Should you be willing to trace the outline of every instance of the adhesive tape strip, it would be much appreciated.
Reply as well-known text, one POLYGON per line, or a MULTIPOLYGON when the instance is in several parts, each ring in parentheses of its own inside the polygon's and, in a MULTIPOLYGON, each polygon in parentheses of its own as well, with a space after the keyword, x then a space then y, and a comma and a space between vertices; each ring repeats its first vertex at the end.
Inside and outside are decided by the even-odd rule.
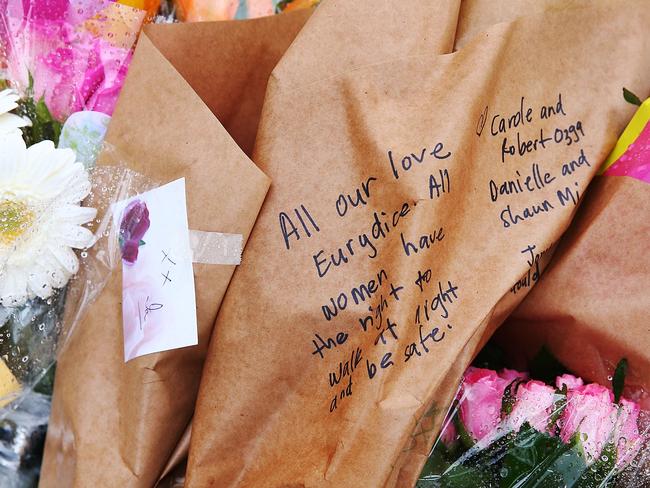
POLYGON ((194 230, 190 230, 190 245, 192 250, 194 263, 209 264, 236 265, 240 265, 243 243, 243 236, 240 234, 230 234, 215 232, 207 232, 194 230))

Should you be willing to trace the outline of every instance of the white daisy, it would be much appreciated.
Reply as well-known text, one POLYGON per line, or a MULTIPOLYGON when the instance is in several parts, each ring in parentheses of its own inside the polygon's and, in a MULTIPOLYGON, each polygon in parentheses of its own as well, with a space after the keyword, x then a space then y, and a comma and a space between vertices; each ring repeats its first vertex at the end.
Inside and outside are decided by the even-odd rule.
POLYGON ((70 149, 56 149, 51 141, 45 141, 26 148, 22 137, 12 135, 0 138, 0 306, 17 306, 34 297, 47 298, 53 293, 54 289, 63 287, 78 270, 79 262, 73 248, 82 249, 92 244, 93 234, 83 225, 95 218, 96 209, 83 207, 79 203, 90 193, 91 187, 88 175, 82 164, 75 162, 75 153, 70 149))
POLYGON ((7 89, 0 91, 0 135, 16 134, 20 135, 20 128, 31 125, 30 121, 17 115, 10 113, 8 113, 18 107, 17 102, 20 98, 17 92, 11 89, 7 89))

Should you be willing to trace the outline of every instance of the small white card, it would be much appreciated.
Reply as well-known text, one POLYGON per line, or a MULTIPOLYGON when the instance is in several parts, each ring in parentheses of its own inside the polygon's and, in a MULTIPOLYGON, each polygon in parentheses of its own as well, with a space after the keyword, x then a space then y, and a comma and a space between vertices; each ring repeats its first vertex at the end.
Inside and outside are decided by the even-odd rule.
POLYGON ((195 292, 186 204, 185 179, 182 178, 114 205, 114 222, 119 230, 119 236, 123 275, 123 307, 124 353, 125 361, 144 355, 198 344, 195 292))

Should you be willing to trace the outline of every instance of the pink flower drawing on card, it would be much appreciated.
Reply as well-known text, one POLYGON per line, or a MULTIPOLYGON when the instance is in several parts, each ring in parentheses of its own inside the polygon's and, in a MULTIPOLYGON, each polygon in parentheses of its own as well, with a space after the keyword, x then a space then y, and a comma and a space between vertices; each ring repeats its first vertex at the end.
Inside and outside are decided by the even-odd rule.
POLYGON ((135 199, 127 205, 124 211, 120 225, 119 234, 119 243, 123 262, 128 265, 133 265, 137 259, 140 246, 145 245, 144 237, 151 224, 149 217, 149 211, 145 202, 137 199, 135 199))
POLYGON ((157 336, 158 330, 156 316, 156 312, 162 308, 162 304, 156 302, 154 297, 155 289, 152 277, 146 276, 142 279, 136 278, 131 281, 131 274, 127 274, 123 283, 123 318, 125 359, 128 360, 146 353, 143 347, 157 336))

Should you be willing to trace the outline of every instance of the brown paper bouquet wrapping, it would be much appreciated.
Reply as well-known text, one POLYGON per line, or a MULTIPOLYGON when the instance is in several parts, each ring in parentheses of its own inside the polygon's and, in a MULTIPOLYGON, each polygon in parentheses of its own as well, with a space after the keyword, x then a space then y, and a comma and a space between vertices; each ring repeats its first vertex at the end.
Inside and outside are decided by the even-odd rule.
POLYGON ((241 264, 230 281, 232 268, 195 268, 201 342, 199 347, 147 356, 122 364, 118 275, 96 304, 111 313, 90 314, 60 362, 43 478, 43 486, 153 486, 186 432, 203 366, 192 432, 186 487, 413 486, 464 369, 491 334, 533 288, 528 259, 553 248, 570 223, 590 181, 632 112, 619 97, 623 84, 647 92, 650 11, 642 0, 622 2, 512 2, 411 0, 404 2, 327 0, 299 30, 308 13, 286 22, 284 40, 271 49, 259 41, 252 50, 265 60, 258 72, 234 62, 248 43, 218 24, 173 26, 197 44, 212 38, 212 50, 188 56, 161 27, 154 27, 142 37, 108 140, 133 157, 135 169, 159 181, 187 177, 190 227, 251 235, 241 264), (232 36, 240 41, 227 60, 220 64, 215 49, 232 36), (153 116, 165 129, 162 147, 149 128, 153 116), (164 113, 164 98, 188 95, 164 113), (188 157, 179 140, 202 148, 188 157), (271 187, 251 233, 268 184, 262 172, 271 178, 271 187), (249 155, 261 171, 257 171, 225 132, 249 155), (162 82, 162 94, 147 89, 162 82), (226 127, 219 125, 197 94, 226 127))
POLYGON ((645 410, 650 407, 647 394, 650 383, 650 367, 648 306, 650 283, 650 266, 648 262, 650 225, 646 217, 650 209, 650 185, 630 176, 598 176, 591 185, 578 215, 557 250, 556 254, 533 291, 506 322, 495 338, 510 354, 515 362, 522 364, 529 359, 544 345, 569 369, 592 381, 606 384, 610 382, 614 369, 622 357, 628 359, 627 396, 640 400, 645 410), (519 344, 515 350, 510 344, 519 344))
MULTIPOLYGON (((237 24, 150 26, 142 36, 107 136, 107 143, 118 150, 130 168, 159 184, 186 177, 189 226, 193 229, 249 235, 270 181, 247 157, 254 139, 268 74, 309 13, 299 13, 237 24), (223 65, 228 65, 228 76, 224 75, 223 65), (255 42, 243 42, 254 35, 255 42)), ((121 273, 116 270, 98 300, 88 309, 59 360, 51 420, 48 432, 40 486, 90 486, 151 487, 156 483, 191 419, 203 363, 217 312, 235 266, 194 264, 199 342, 198 346, 148 355, 123 363, 121 310, 121 273)))
MULTIPOLYGON (((442 57, 423 46, 430 38, 395 49, 403 55, 346 64, 335 58, 323 60, 319 68, 331 75, 295 90, 295 80, 310 74, 305 68, 312 66, 310 26, 320 25, 334 49, 346 41, 335 24, 327 26, 328 3, 319 8, 275 69, 269 84, 253 158, 273 182, 244 255, 221 307, 203 374, 192 435, 186 487, 413 486, 462 373, 478 349, 531 289, 529 260, 549 252, 569 225, 587 186, 631 114, 619 94, 624 83, 647 91, 648 7, 642 2, 627 2, 624 12, 618 3, 601 2, 524 17, 477 32, 459 51, 442 57)), ((412 31, 408 23, 387 15, 384 23, 412 31)), ((357 22, 358 29, 381 30, 377 24, 357 22)))

